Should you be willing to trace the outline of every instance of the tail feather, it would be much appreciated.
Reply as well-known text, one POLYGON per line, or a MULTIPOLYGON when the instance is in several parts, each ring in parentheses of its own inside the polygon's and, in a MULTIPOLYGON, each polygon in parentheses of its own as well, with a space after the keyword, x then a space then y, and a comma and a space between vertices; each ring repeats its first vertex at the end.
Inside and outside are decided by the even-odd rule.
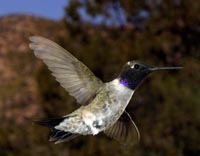
POLYGON ((59 130, 58 130, 54 128, 53 130, 52 128, 52 132, 51 132, 49 141, 51 141, 57 143, 63 142, 71 140, 70 138, 73 136, 77 135, 72 133, 59 130))
POLYGON ((59 130, 54 127, 58 126, 63 120, 67 119, 67 117, 62 117, 60 118, 56 118, 48 119, 40 121, 37 121, 33 122, 40 125, 49 127, 51 130, 49 141, 55 142, 55 144, 68 141, 72 139, 78 135, 76 134, 74 134, 70 132, 59 130))
POLYGON ((52 128, 60 124, 62 121, 66 119, 66 117, 62 117, 58 118, 52 118, 44 120, 38 121, 33 122, 39 125, 46 126, 50 128, 52 128))

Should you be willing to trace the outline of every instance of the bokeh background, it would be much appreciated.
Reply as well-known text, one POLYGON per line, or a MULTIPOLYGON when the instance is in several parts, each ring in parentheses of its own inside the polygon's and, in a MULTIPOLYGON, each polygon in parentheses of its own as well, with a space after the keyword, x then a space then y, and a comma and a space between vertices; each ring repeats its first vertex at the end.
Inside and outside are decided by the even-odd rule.
POLYGON ((114 0, 110 1, 102 0, 54 0, 48 1, 31 0, 27 1, 23 0, 13 1, 0 1, 0 156, 33 156, 37 155, 50 156, 106 156, 110 155, 119 156, 123 155, 128 156, 196 156, 200 154, 200 1, 176 0, 165 1, 161 0, 114 0), (32 35, 40 35, 52 39, 67 49, 93 71, 99 77, 104 81, 110 81, 118 75, 123 64, 129 60, 138 59, 150 64, 170 66, 183 65, 184 69, 180 71, 165 71, 152 74, 138 89, 128 106, 128 110, 141 132, 141 140, 135 147, 124 147, 119 143, 108 138, 103 134, 96 136, 81 136, 69 142, 56 145, 48 141, 48 129, 31 124, 33 120, 64 115, 79 107, 74 98, 68 95, 65 91, 54 79, 44 64, 36 58, 28 47, 28 38, 32 35))

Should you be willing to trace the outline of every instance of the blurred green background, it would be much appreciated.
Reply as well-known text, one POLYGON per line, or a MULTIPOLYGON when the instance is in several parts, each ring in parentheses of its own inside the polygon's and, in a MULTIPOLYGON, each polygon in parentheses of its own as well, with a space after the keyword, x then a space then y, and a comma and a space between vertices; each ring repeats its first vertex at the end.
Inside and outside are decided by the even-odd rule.
POLYGON ((200 34, 200 1, 176 0, 165 1, 161 0, 126 0, 122 1, 89 0, 70 0, 66 2, 65 14, 61 20, 56 21, 25 15, 13 15, 0 18, 0 93, 0 156, 33 156, 37 155, 50 156, 106 156, 110 155, 119 156, 123 155, 128 156, 197 156, 200 152, 200 34), (48 141, 48 129, 31 124, 36 119, 60 116, 69 113, 79 107, 74 98, 68 95, 65 91, 53 78, 45 65, 35 57, 28 47, 28 37, 32 35, 41 35, 55 41, 68 50, 91 69, 96 75, 104 81, 110 81, 116 77, 124 63, 130 60, 139 60, 157 66, 176 66, 181 65, 185 68, 180 71, 165 71, 152 74, 137 90, 128 107, 128 111, 131 115, 139 129, 141 134, 141 141, 135 147, 125 147, 101 134, 96 136, 81 136, 69 142, 56 145, 48 141))

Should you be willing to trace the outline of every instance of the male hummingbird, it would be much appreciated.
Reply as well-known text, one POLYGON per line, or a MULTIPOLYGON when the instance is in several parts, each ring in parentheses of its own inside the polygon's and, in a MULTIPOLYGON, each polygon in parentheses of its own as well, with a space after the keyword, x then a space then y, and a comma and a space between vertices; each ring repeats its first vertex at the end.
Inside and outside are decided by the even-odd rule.
POLYGON ((54 42, 42 37, 36 36, 32 36, 30 39, 30 47, 38 58, 42 59, 52 73, 52 74, 60 84, 71 95, 75 97, 78 103, 83 105, 70 114, 58 118, 54 118, 35 122, 41 125, 48 126, 51 130, 50 141, 57 143, 68 141, 79 135, 95 135, 102 131, 110 137, 123 142, 137 142, 141 138, 137 127, 129 114, 125 110, 131 98, 137 87, 146 76, 155 71, 162 70, 169 70, 180 69, 183 67, 156 67, 145 64, 139 61, 128 61, 123 67, 118 77, 111 81, 104 83, 93 74, 86 65, 85 65, 67 51, 54 42))

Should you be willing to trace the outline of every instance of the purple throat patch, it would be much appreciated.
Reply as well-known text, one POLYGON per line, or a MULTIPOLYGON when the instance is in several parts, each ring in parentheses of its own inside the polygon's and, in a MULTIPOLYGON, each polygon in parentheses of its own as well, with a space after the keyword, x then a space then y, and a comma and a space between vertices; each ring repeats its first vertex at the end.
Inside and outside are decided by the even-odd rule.
POLYGON ((120 79, 120 84, 125 85, 123 86, 128 86, 128 81, 125 79, 120 79))

